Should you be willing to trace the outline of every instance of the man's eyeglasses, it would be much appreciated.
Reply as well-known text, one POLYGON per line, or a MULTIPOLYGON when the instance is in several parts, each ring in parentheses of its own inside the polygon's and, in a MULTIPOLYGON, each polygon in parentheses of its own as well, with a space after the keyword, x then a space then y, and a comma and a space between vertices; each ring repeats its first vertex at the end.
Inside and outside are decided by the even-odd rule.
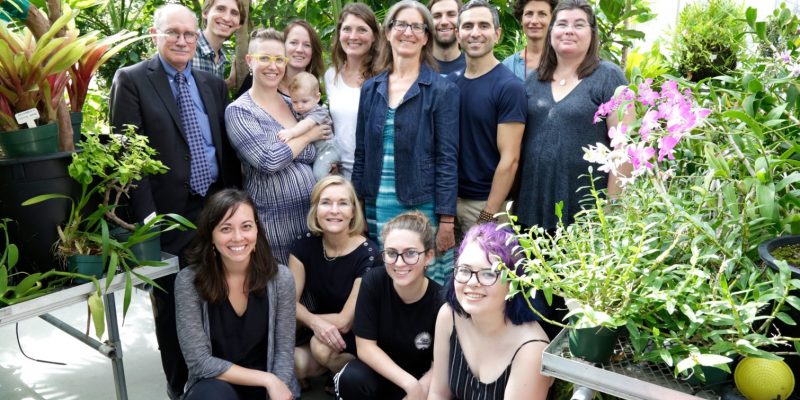
POLYGON ((393 264, 397 262, 398 258, 402 258, 405 264, 410 265, 415 265, 419 261, 420 255, 424 253, 426 250, 421 251, 413 250, 407 250, 401 253, 391 249, 381 251, 383 261, 387 264, 393 264))
POLYGON ((479 284, 483 286, 491 286, 496 282, 500 275, 496 270, 484 268, 477 271, 474 271, 467 267, 463 266, 456 266, 454 270, 454 280, 459 283, 466 284, 469 282, 473 275, 475 275, 479 284))
POLYGON ((395 31, 400 32, 404 32, 410 27, 412 32, 416 34, 421 34, 425 32, 427 28, 427 24, 423 23, 409 23, 405 21, 393 20, 391 23, 391 25, 395 31))
POLYGON ((288 61, 288 57, 281 55, 255 54, 249 54, 252 59, 256 60, 259 64, 266 65, 270 63, 275 63, 278 67, 282 67, 286 65, 288 61))
POLYGON ((199 35, 197 32, 188 31, 183 33, 170 30, 165 31, 160 31, 167 41, 171 43, 177 42, 182 36, 187 44, 192 44, 197 42, 199 35))

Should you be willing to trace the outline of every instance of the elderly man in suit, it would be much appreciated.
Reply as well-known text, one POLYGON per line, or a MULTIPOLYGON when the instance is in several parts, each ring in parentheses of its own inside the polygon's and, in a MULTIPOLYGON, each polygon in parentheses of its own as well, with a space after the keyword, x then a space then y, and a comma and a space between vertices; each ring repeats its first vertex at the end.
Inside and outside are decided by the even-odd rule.
MULTIPOLYGON (((159 153, 156 157, 169 167, 168 173, 143 178, 131 194, 128 212, 133 220, 142 221, 153 213, 176 213, 194 221, 202 208, 206 197, 220 188, 241 186, 240 164, 227 139, 224 121, 224 111, 228 101, 226 85, 221 79, 209 73, 192 69, 191 64, 199 35, 196 16, 187 8, 178 4, 168 4, 157 9, 154 15, 154 26, 149 30, 159 52, 150 59, 117 71, 112 86, 110 98, 110 119, 115 132, 124 129, 126 125, 133 125, 139 133, 148 137, 150 145, 159 153)), ((157 335, 170 398, 177 398, 182 394, 187 377, 187 369, 177 340, 173 290, 174 279, 173 275, 156 281, 166 291, 154 290, 152 296, 157 335)), ((162 250, 179 256, 183 267, 185 261, 183 252, 193 237, 192 233, 171 231, 161 235, 162 250)))

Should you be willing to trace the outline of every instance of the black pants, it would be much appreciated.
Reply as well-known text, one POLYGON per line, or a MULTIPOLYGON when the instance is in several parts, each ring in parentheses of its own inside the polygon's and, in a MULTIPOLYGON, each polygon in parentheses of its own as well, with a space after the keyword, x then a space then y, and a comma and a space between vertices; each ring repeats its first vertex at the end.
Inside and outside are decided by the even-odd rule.
POLYGON ((188 376, 188 370, 177 337, 175 310, 175 301, 173 293, 175 278, 174 274, 154 280, 165 292, 154 287, 151 296, 151 300, 153 308, 155 325, 155 331, 161 357, 162 365, 167 381, 167 388, 170 398, 177 399, 183 392, 188 376))
MULTIPOLYGON (((170 399, 180 398, 184 391, 188 376, 188 370, 177 338, 174 290, 175 274, 156 279, 155 281, 164 291, 154 287, 151 294, 155 325, 155 331, 161 357, 162 365, 167 381, 167 389, 170 399)), ((179 262, 181 269, 187 265, 184 250, 189 246, 195 234, 193 230, 182 231, 174 230, 162 234, 161 239, 162 251, 179 256, 179 262)), ((182 215, 195 223, 204 203, 204 198, 197 195, 191 195, 188 200, 182 215)))
POLYGON ((182 400, 263 400, 267 398, 267 393, 265 388, 261 387, 256 387, 235 385, 216 379, 205 379, 194 383, 182 400))
POLYGON ((402 399, 405 395, 405 391, 373 370, 361 361, 357 359, 348 363, 334 378, 336 395, 337 399, 356 400, 367 400, 376 399, 397 400, 402 399))

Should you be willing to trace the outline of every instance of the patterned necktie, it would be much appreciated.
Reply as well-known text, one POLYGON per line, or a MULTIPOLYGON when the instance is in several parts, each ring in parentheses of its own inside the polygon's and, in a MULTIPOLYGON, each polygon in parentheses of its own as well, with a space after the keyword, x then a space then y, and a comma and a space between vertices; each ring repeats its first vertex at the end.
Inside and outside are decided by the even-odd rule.
POLYGON ((204 197, 212 181, 209 166, 205 154, 202 133, 196 115, 187 80, 183 73, 179 72, 175 74, 175 80, 177 87, 177 101, 182 122, 186 137, 189 147, 191 159, 190 164, 190 187, 193 192, 204 197))

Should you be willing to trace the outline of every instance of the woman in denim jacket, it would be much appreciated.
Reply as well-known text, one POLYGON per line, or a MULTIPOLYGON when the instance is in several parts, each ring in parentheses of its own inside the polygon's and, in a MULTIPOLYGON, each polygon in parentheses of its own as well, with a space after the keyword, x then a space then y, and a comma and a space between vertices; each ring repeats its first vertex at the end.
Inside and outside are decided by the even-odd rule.
POLYGON ((370 238, 382 245, 378 236, 385 222, 407 210, 418 209, 439 224, 436 239, 437 260, 427 271, 428 276, 441 284, 453 269, 454 217, 456 211, 459 119, 459 96, 457 87, 433 70, 432 41, 433 20, 427 8, 415 1, 405 0, 395 4, 387 13, 383 25, 384 41, 378 63, 382 73, 366 81, 362 86, 356 132, 356 147, 352 181, 360 197, 365 203, 370 238))

